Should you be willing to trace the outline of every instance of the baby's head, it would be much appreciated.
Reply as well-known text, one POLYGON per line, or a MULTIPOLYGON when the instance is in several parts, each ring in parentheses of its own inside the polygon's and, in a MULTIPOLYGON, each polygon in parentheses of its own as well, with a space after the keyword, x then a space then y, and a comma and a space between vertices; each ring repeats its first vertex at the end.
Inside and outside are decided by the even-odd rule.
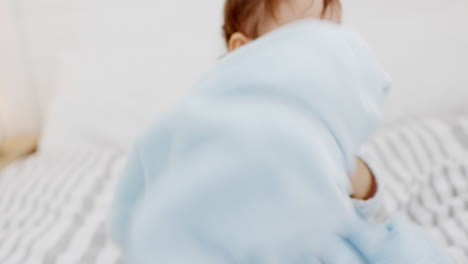
POLYGON ((227 0, 225 5, 224 16, 224 25, 223 27, 225 40, 229 50, 232 51, 249 42, 281 26, 294 21, 309 18, 323 19, 339 23, 341 22, 341 7, 340 0, 227 0))

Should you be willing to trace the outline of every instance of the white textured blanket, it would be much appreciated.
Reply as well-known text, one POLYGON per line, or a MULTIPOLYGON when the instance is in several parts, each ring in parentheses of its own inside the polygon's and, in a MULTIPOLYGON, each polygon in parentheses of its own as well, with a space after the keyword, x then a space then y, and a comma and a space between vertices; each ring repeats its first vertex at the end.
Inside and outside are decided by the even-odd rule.
MULTIPOLYGON (((125 162, 125 154, 112 150, 78 150, 66 153, 47 154, 41 153, 15 165, 0 173, 0 264, 59 264, 124 263, 118 251, 107 238, 105 221, 113 188, 125 162)), ((385 211, 382 215, 400 210, 405 212, 418 223, 423 225, 435 239, 448 248, 450 254, 460 263, 468 263, 468 119, 460 118, 448 120, 429 119, 416 122, 409 122, 383 132, 364 151, 376 173, 382 174, 385 181, 385 211)))
POLYGON ((378 135, 372 143, 364 151, 374 169, 385 181, 384 191, 385 195, 383 210, 380 217, 399 211, 404 212, 417 223, 423 226, 438 241, 446 247, 458 263, 468 263, 468 118, 454 118, 447 120, 428 119, 415 122, 405 123, 378 135))

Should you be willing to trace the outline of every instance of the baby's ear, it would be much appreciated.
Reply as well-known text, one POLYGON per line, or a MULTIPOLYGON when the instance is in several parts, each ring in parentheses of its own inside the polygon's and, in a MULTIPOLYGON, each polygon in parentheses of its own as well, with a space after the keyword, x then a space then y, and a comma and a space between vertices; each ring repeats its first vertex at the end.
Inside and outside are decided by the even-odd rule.
POLYGON ((230 38, 228 44, 229 51, 233 51, 250 42, 252 40, 242 33, 238 32, 235 32, 230 38))

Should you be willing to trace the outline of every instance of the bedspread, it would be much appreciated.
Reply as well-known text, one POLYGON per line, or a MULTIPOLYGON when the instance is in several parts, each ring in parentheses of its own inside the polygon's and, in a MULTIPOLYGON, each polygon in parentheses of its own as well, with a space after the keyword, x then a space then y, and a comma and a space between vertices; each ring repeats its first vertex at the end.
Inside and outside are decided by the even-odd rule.
MULTIPOLYGON (((58 153, 39 153, 4 170, 0 174, 0 264, 44 264, 55 263, 59 264, 124 263, 119 252, 107 237, 106 218, 109 204, 115 184, 126 162, 126 154, 110 149, 98 149, 94 150, 77 150, 58 153)), ((382 131, 364 150, 364 154, 374 171, 381 174, 385 180, 385 193, 384 206, 380 218, 396 211, 403 211, 415 221, 420 224, 438 241, 447 248, 449 253, 460 263, 468 263, 468 159, 468 118, 452 118, 450 119, 427 119, 404 123, 382 131)))

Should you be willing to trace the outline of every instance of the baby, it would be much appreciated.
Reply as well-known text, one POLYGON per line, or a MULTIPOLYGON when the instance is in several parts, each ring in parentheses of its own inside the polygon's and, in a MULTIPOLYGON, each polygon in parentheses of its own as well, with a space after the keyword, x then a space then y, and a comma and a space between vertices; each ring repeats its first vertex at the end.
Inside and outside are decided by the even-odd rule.
MULTIPOLYGON (((327 20, 335 23, 340 24, 342 19, 342 8, 339 0, 253 0, 247 1, 243 0, 227 0, 225 5, 224 16, 224 27, 223 25, 224 37, 229 51, 233 51, 246 44, 284 25, 298 20, 310 18, 327 20)), ((367 165, 362 160, 358 160, 356 164, 356 170, 354 175, 350 178, 352 186, 352 197, 358 200, 366 200, 365 204, 356 200, 367 216, 371 216, 375 212, 379 205, 380 199, 380 191, 377 187, 377 182, 367 165)))
POLYGON ((278 264, 288 263, 321 264, 447 264, 451 261, 417 228, 403 218, 394 217, 384 224, 372 224, 366 220, 375 210, 376 181, 363 162, 356 162, 356 154, 375 127, 379 109, 389 85, 388 77, 362 38, 339 27, 341 9, 338 2, 305 1, 229 0, 226 6, 225 36, 231 52, 204 75, 180 105, 164 119, 152 126, 136 143, 114 198, 111 219, 111 232, 114 239, 122 248, 130 263, 141 264, 164 263, 192 263, 214 264, 223 263, 278 264), (356 198, 369 199, 364 207, 349 198, 350 193, 356 198), (354 184, 350 184, 349 175, 354 173, 354 184), (320 22, 317 17, 335 22, 320 22))

